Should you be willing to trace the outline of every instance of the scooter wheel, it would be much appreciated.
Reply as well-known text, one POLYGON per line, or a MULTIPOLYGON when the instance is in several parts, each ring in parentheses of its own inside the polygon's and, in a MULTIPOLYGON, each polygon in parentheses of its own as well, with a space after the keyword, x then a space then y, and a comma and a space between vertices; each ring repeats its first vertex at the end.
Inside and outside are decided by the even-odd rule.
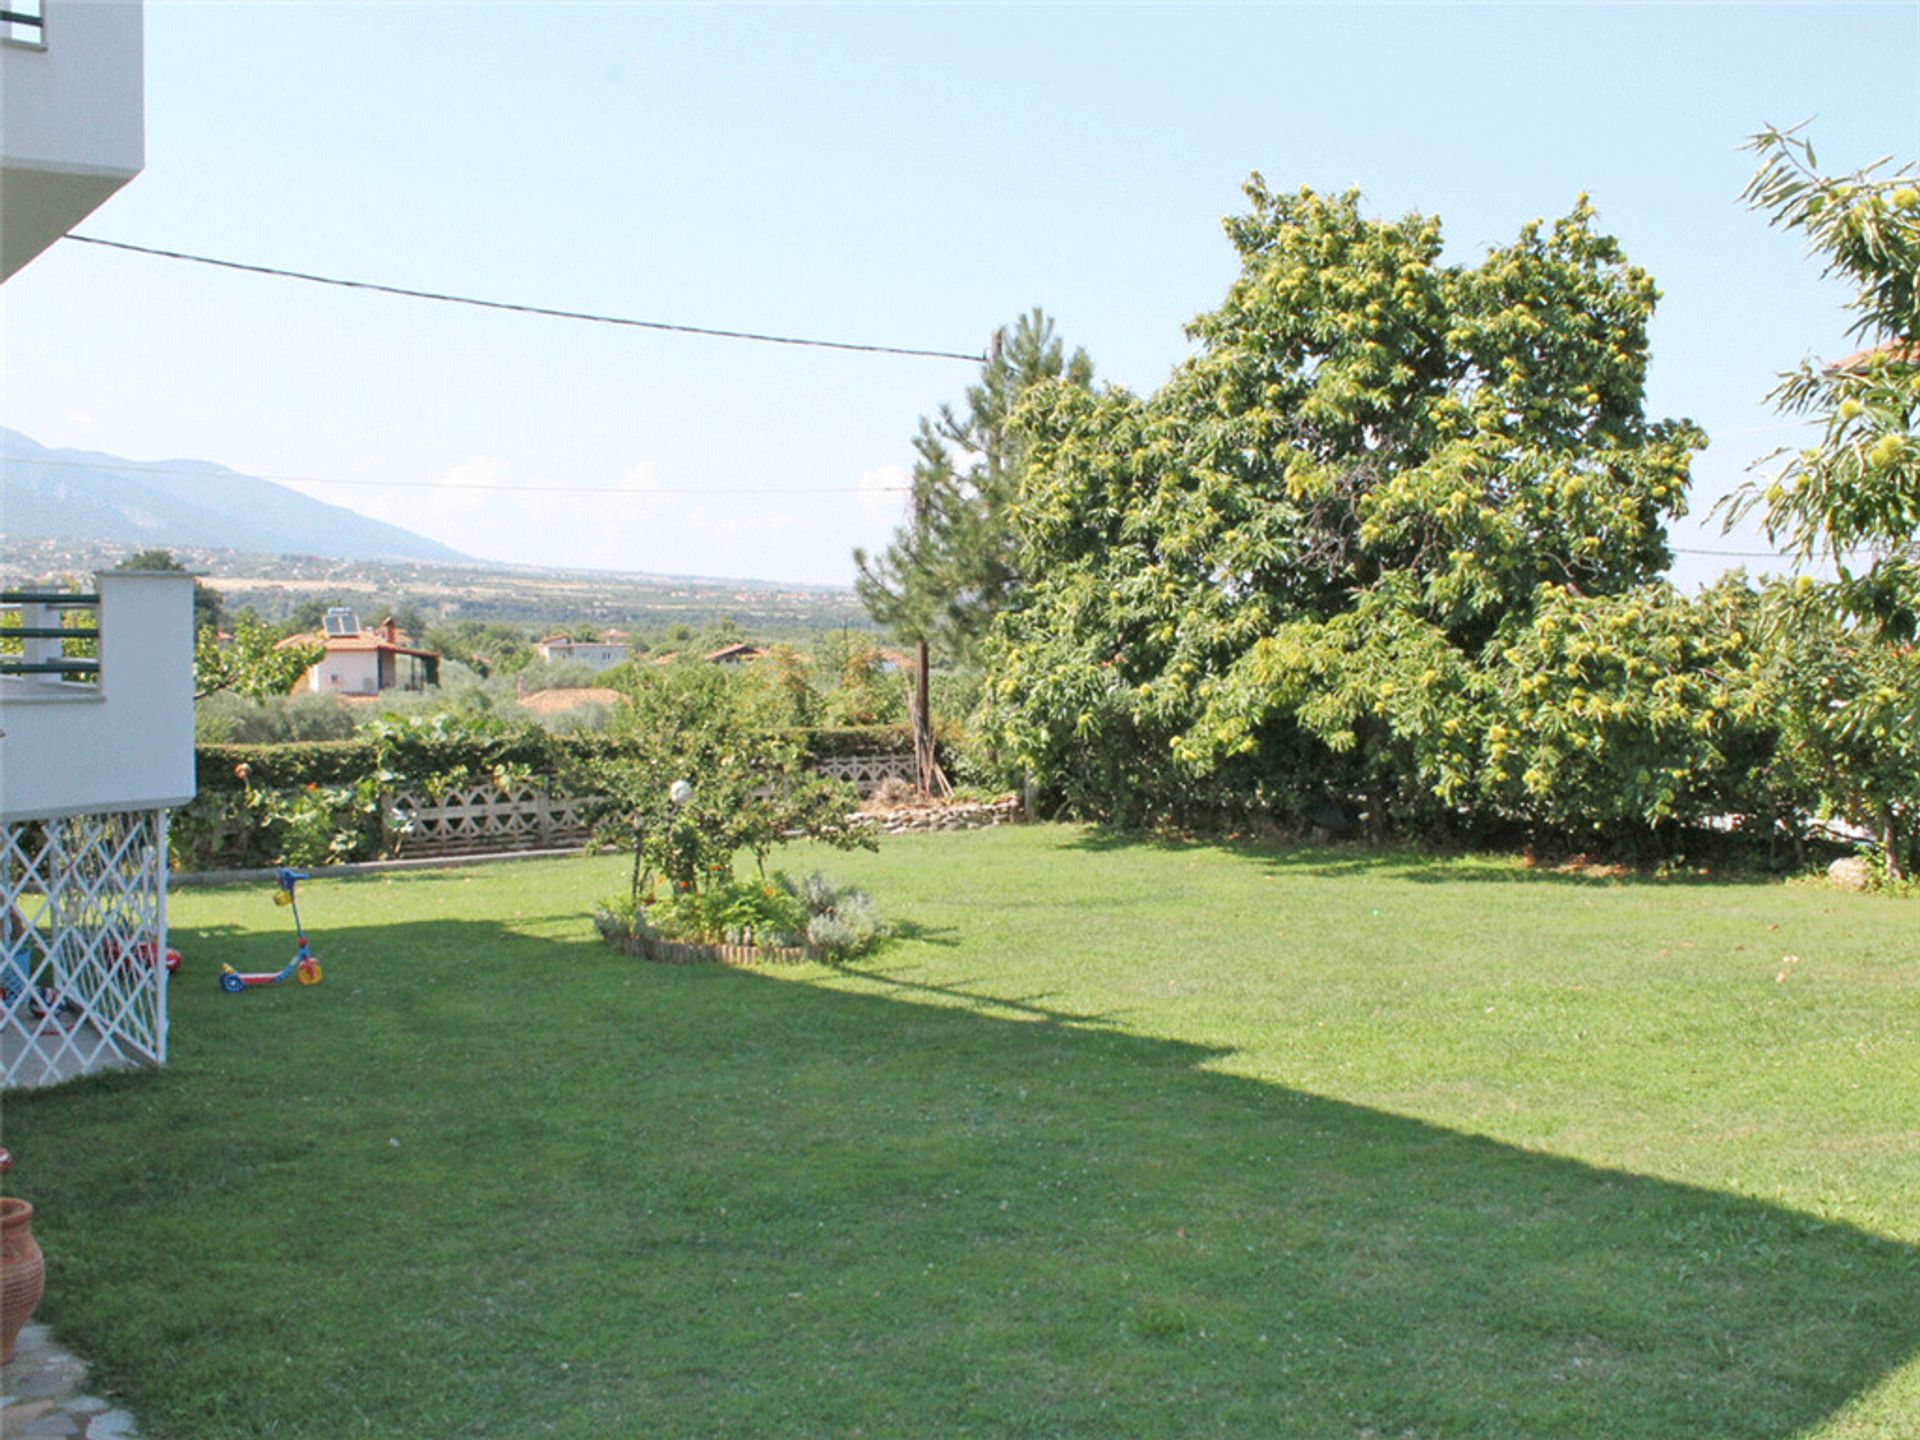
POLYGON ((310 960, 299 966, 296 973, 299 983, 303 985, 312 985, 320 983, 324 977, 320 964, 316 961, 310 960))
POLYGON ((223 991, 230 994, 240 993, 245 987, 244 980, 237 972, 227 971, 220 976, 220 986, 223 991))

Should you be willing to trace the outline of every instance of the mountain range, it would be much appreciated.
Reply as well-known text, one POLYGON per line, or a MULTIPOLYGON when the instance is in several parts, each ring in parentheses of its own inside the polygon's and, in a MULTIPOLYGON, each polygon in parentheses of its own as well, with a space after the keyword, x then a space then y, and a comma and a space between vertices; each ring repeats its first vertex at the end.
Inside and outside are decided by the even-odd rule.
POLYGON ((8 540, 59 538, 125 543, 142 548, 191 547, 234 550, 268 555, 299 554, 354 560, 395 559, 457 563, 469 558, 445 545, 405 529, 315 499, 280 484, 199 460, 134 461, 98 452, 46 448, 22 433, 0 426, 0 536, 8 540))

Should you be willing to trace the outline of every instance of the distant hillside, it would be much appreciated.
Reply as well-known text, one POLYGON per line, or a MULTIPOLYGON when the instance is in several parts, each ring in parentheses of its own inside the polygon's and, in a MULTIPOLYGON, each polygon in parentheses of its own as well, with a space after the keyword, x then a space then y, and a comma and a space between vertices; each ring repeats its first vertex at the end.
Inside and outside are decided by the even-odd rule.
POLYGON ((221 593, 230 611, 249 607, 275 623, 314 603, 350 605, 366 619, 411 606, 432 622, 495 621, 540 627, 542 633, 583 624, 619 628, 668 641, 682 624, 696 631, 729 620, 741 634, 758 641, 806 638, 826 630, 873 631, 872 622, 849 587, 744 579, 681 577, 492 564, 482 561, 355 560, 283 553, 270 555, 190 546, 147 547, 112 541, 30 537, 0 546, 0 588, 32 588, 60 584, 118 564, 138 548, 162 548, 221 593))
POLYGON ((469 558, 437 541, 210 462, 187 460, 136 462, 96 452, 47 449, 25 435, 0 426, 0 534, 10 541, 62 538, 121 543, 137 547, 193 547, 267 554, 303 554, 354 560, 399 559, 458 563, 469 558))

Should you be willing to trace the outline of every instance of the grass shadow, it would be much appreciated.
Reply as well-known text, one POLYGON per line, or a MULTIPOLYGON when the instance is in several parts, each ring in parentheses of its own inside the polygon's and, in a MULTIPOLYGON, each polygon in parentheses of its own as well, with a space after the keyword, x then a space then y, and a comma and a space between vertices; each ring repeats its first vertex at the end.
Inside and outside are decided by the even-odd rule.
POLYGON ((7 1126, 53 1267, 46 1313, 157 1435, 516 1434, 536 1415, 557 1434, 1515 1436, 1764 1440, 1801 1434, 1920 1351, 1920 1252, 1756 1200, 1585 1165, 1210 1069, 1220 1051, 1125 1033, 1041 1003, 844 972, 822 985, 790 972, 647 966, 594 945, 503 933, 497 922, 422 921, 330 931, 326 984, 223 997, 210 987, 219 961, 254 969, 280 937, 187 932, 197 958, 175 1006, 173 1066, 8 1100, 7 1126))
POLYGON ((1063 848, 1101 854, 1138 850, 1162 853, 1207 853, 1260 865, 1272 871, 1330 879, 1363 877, 1424 883, 1543 884, 1580 888, 1633 886, 1744 885, 1762 886, 1781 883, 1785 876, 1743 866, 1722 870, 1685 869, 1664 873, 1626 867, 1526 865, 1518 854, 1494 851, 1425 849, 1401 845, 1376 846, 1364 841, 1313 843, 1175 836, 1094 826, 1081 829, 1063 848))
POLYGON ((903 941, 954 949, 961 943, 957 927, 948 925, 931 926, 909 919, 890 922, 890 937, 903 941))

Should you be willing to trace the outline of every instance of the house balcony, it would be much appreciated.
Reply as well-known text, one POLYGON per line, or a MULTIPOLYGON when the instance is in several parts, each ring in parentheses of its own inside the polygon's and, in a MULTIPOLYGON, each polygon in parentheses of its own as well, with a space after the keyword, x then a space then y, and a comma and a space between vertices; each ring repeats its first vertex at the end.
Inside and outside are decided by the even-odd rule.
POLYGON ((143 17, 140 0, 0 0, 0 280, 5 280, 61 238, 141 170, 144 162, 143 17))
POLYGON ((99 572, 93 593, 9 592, 0 596, 0 642, 13 642, 0 657, 0 823, 11 824, 88 813, 159 810, 184 804, 194 795, 192 578, 178 573, 99 572))
POLYGON ((193 736, 193 579, 184 573, 100 572, 91 591, 28 590, 0 593, 0 1087, 41 1085, 124 1065, 164 1063, 166 1053, 166 811, 191 799, 195 788, 193 736))

